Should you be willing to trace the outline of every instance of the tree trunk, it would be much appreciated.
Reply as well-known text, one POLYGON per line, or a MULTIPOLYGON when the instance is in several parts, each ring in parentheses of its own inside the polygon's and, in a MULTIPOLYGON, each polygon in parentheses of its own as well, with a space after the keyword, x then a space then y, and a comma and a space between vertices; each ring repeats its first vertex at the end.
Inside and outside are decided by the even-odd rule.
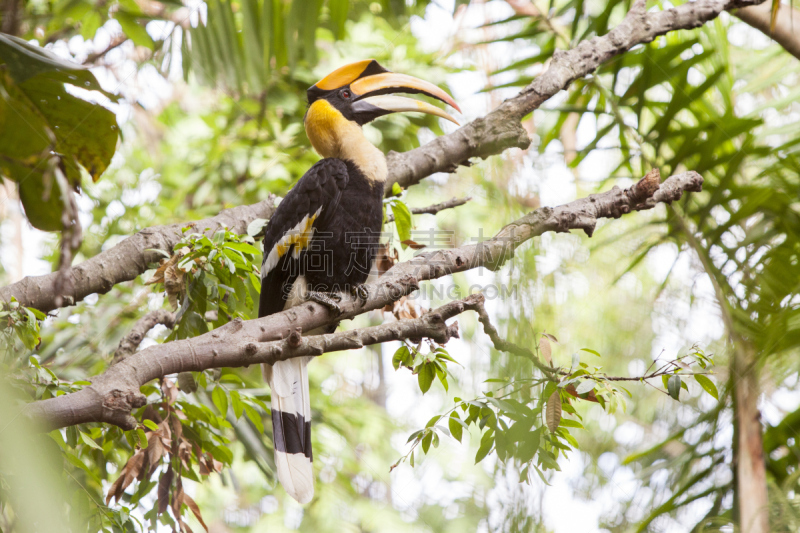
POLYGON ((736 343, 740 345, 735 349, 733 383, 737 431, 735 432, 736 446, 734 446, 735 453, 737 501, 740 533, 766 533, 770 532, 769 521, 767 487, 760 414, 757 405, 759 393, 758 375, 755 362, 755 352, 752 346, 741 343, 736 343))

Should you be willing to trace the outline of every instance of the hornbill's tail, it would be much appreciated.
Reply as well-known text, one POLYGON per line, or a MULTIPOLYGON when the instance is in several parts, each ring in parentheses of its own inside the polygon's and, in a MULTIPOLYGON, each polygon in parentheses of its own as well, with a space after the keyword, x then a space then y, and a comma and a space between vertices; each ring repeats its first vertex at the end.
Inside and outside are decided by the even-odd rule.
POLYGON ((303 504, 310 502, 314 494, 313 458, 310 437, 310 405, 307 367, 310 357, 297 357, 270 365, 262 365, 262 372, 271 389, 271 401, 275 460, 279 480, 285 489, 294 499, 303 504))

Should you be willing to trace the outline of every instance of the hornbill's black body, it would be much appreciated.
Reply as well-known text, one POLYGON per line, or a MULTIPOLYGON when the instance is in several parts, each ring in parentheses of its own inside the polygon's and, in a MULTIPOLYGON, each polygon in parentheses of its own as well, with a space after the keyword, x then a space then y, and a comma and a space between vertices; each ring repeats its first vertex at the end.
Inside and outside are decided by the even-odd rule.
MULTIPOLYGON (((423 93, 443 101, 458 109, 451 97, 436 86, 409 76, 389 72, 372 59, 344 66, 322 79, 308 90, 309 107, 304 120, 305 129, 315 150, 324 157, 303 176, 281 202, 265 229, 259 317, 270 315, 308 300, 315 300, 337 312, 338 293, 355 291, 363 298, 363 288, 377 251, 383 217, 382 201, 387 171, 385 156, 364 137, 360 126, 379 117, 396 111, 413 111, 433 114, 456 122, 446 112, 424 102, 387 94, 399 92, 423 93)), ((310 406, 307 369, 308 356, 262 366, 265 378, 270 385, 275 457, 279 479, 289 494, 302 504, 313 498, 313 476, 310 434, 310 406)))
POLYGON ((383 217, 382 201, 383 195, 383 182, 371 182, 353 162, 329 157, 318 162, 304 175, 282 201, 265 232, 264 245, 265 252, 273 249, 280 240, 305 217, 321 211, 313 225, 314 231, 308 246, 298 254, 288 250, 274 267, 263 277, 259 313, 261 317, 283 311, 297 277, 303 278, 308 290, 321 293, 347 292, 366 281, 377 250, 383 217))

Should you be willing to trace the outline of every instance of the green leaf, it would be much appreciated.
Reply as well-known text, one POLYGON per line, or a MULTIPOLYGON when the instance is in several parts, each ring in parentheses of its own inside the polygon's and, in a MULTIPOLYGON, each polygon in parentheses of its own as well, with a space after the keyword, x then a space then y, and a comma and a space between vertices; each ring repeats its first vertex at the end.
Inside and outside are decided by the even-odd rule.
POLYGON ((146 449, 148 446, 148 440, 145 431, 141 428, 137 428, 136 430, 136 434, 139 446, 143 449, 146 449))
POLYGON ((154 41, 147 32, 144 26, 137 21, 135 16, 128 12, 123 10, 118 10, 113 16, 119 23, 125 35, 129 38, 138 46, 142 46, 153 50, 155 45, 154 41))
POLYGON ((476 454, 475 461, 475 465, 481 461, 488 455, 491 450, 494 443, 494 439, 493 430, 488 430, 482 437, 480 446, 476 454))
POLYGON ((259 413, 252 406, 248 404, 244 404, 244 411, 249 420, 254 424, 259 433, 264 433, 264 427, 262 419, 259 413))
POLYGON ((667 385, 667 389, 670 396, 674 399, 679 401, 679 396, 681 388, 682 382, 681 377, 677 375, 672 375, 668 380, 667 385))
POLYGON ((240 393, 233 389, 230 393, 231 404, 234 411, 235 416, 237 420, 243 415, 244 405, 241 399, 240 393))
POLYGON ((585 429, 583 425, 579 422, 577 421, 565 418, 562 418, 560 422, 560 427, 568 427, 580 429, 585 429))
POLYGON ((462 425, 463 423, 460 418, 456 411, 453 411, 450 416, 448 422, 448 426, 452 437, 461 442, 462 439, 463 429, 462 425))
POLYGON ((455 363, 461 366, 460 363, 451 357, 447 351, 442 348, 438 348, 435 352, 436 358, 437 360, 441 360, 441 359, 455 363))
POLYGON ((409 349, 405 344, 396 351, 393 357, 392 363, 396 371, 401 366, 411 367, 413 361, 413 357, 409 349))
POLYGON ((228 400, 225 391, 221 386, 217 385, 214 389, 212 393, 212 400, 219 412, 223 417, 227 414, 228 408, 228 400))
POLYGON ((429 390, 434 379, 436 374, 433 363, 423 363, 418 374, 418 381, 420 389, 424 394, 429 390))
POLYGON ((81 439, 83 442, 91 447, 102 451, 102 447, 96 443, 93 439, 83 432, 79 431, 81 439))
POLYGON ((258 249, 251 245, 247 243, 227 242, 224 246, 231 249, 246 253, 253 255, 258 255, 261 253, 258 249))
POLYGON ((527 433, 518 448, 518 457, 521 463, 527 463, 534 457, 539 448, 542 431, 541 427, 533 431, 527 433))
POLYGON ((46 314, 42 312, 37 309, 30 307, 26 308, 39 320, 45 320, 46 318, 46 314))
MULTIPOLYGON (((393 200, 390 205, 394 216, 395 225, 397 230, 400 242, 411 240, 412 215, 406 204, 399 200, 393 200)), ((402 244, 403 250, 408 245, 402 244)))
POLYGON ((709 394, 716 399, 719 400, 717 387, 715 385, 709 378, 704 375, 700 374, 695 374, 694 377, 698 384, 709 394))
POLYGON ((252 237, 255 237, 259 235, 268 222, 268 220, 257 218, 248 224, 247 230, 247 234, 252 237))
POLYGON ((594 355, 598 357, 602 357, 601 354, 594 350, 587 348, 581 348, 581 351, 584 351, 594 355))
POLYGON ((423 452, 427 454, 430 447, 430 445, 432 441, 434 433, 432 430, 427 430, 429 431, 426 431, 425 435, 422 440, 422 444, 423 452))
POLYGON ((143 425, 147 427, 149 429, 153 431, 158 431, 159 429, 158 425, 156 423, 149 419, 144 419, 143 421, 143 425))
POLYGON ((596 384, 593 380, 589 379, 584 379, 576 389, 576 393, 580 395, 587 393, 595 389, 596 384))

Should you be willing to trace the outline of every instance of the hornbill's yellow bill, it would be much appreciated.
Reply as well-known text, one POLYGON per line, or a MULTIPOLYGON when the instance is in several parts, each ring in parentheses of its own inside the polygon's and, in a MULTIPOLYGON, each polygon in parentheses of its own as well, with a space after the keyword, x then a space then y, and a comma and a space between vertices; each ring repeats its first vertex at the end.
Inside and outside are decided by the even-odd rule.
POLYGON ((395 93, 423 94, 439 100, 451 106, 460 112, 460 109, 450 95, 432 83, 404 74, 389 72, 374 60, 363 60, 339 68, 309 88, 308 93, 310 107, 309 111, 313 112, 315 103, 320 100, 325 100, 347 119, 362 125, 382 116, 396 112, 420 112, 444 118, 458 125, 457 121, 445 111, 425 102, 397 96, 386 96, 395 93))

